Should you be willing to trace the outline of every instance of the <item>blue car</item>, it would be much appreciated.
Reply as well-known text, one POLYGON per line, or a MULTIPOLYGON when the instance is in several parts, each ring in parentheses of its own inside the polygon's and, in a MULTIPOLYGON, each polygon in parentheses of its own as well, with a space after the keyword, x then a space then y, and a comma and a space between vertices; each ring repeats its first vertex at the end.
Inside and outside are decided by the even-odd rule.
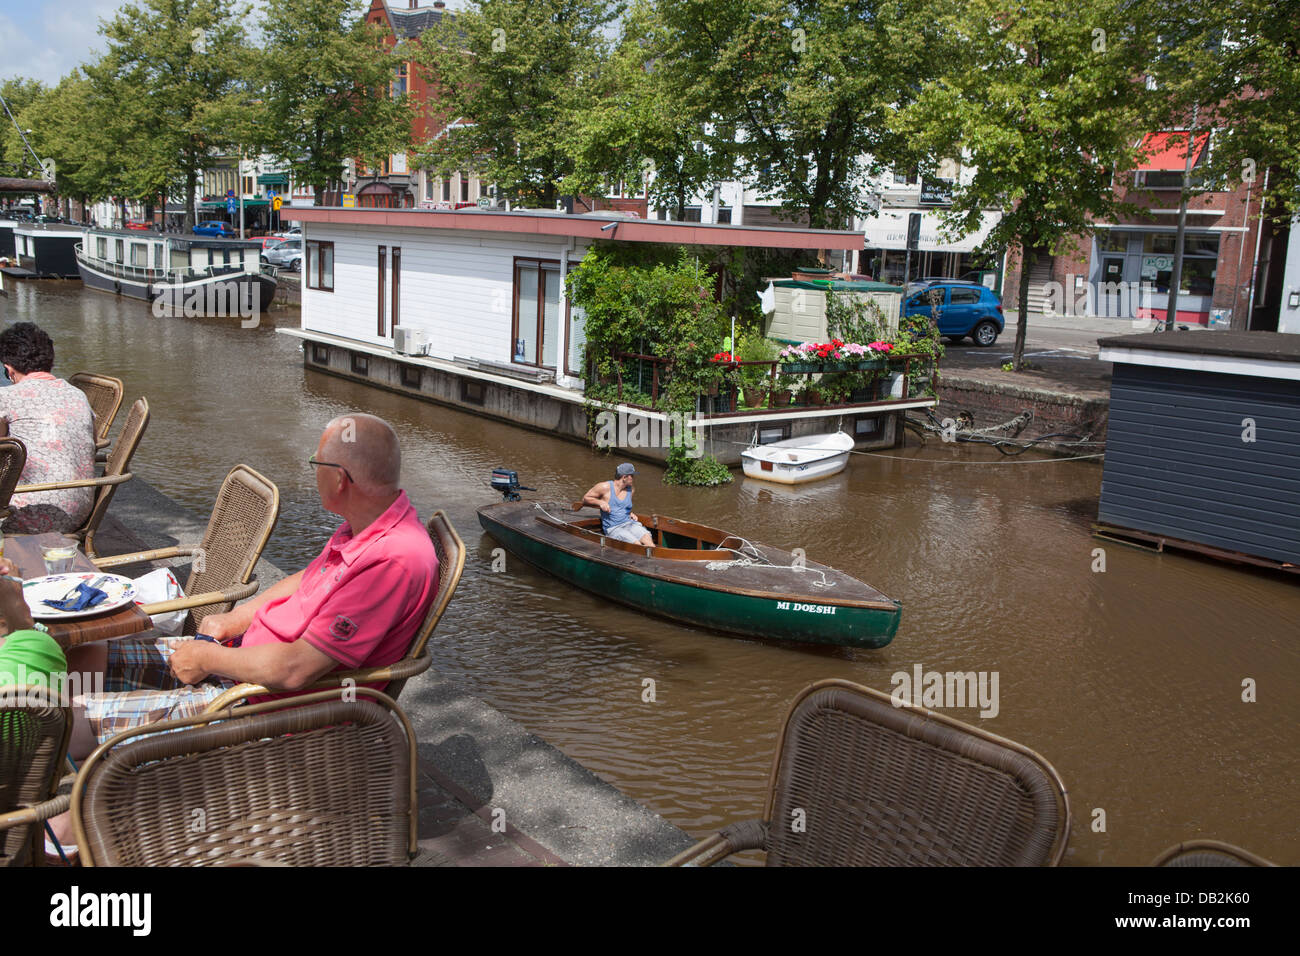
POLYGON ((206 221, 198 223, 192 228, 192 232, 196 235, 228 238, 235 236, 235 231, 231 225, 223 221, 206 221))
POLYGON ((977 346, 987 347, 993 345, 1005 327, 1005 320, 1000 299, 997 294, 979 284, 955 280, 939 281, 927 281, 921 288, 909 288, 904 301, 904 316, 928 317, 934 304, 938 307, 938 329, 941 335, 956 340, 969 336, 977 346))

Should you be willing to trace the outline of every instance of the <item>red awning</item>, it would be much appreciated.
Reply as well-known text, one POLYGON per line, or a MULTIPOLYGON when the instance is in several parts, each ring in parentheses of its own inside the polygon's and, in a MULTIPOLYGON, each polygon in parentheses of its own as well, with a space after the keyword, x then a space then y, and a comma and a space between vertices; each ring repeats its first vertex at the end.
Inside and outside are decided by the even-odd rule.
MULTIPOLYGON (((1150 133, 1146 135, 1141 146, 1141 151, 1145 156, 1135 168, 1141 171, 1182 171, 1186 169, 1187 155, 1187 143, 1190 134, 1186 131, 1150 133)), ((1209 131, 1195 134, 1193 142, 1192 165, 1195 166, 1208 140, 1209 131)))

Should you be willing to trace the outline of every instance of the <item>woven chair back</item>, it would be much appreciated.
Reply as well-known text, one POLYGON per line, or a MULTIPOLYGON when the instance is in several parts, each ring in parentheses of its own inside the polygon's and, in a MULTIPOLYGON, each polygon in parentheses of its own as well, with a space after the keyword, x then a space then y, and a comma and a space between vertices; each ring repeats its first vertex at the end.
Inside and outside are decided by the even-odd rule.
MULTIPOLYGON (((466 550, 463 542, 444 512, 440 509, 431 517, 426 526, 434 545, 439 563, 439 581, 437 594, 405 658, 410 659, 419 657, 424 651, 443 614, 454 595, 463 571, 466 558, 466 550)), ((405 679, 389 681, 384 691, 396 700, 405 684, 405 679)))
POLYGON ((1157 867, 1193 868, 1206 867, 1271 867, 1277 865, 1237 846, 1210 840, 1196 840, 1179 844, 1163 852, 1151 865, 1157 867))
MULTIPOLYGON (((42 688, 8 685, 0 693, 0 814, 52 799, 63 771, 71 728, 71 713, 68 708, 53 706, 53 697, 42 688)), ((31 866, 38 851, 43 852, 43 827, 39 823, 12 827, 0 832, 0 865, 31 866)))
MULTIPOLYGON (((128 471, 130 462, 149 423, 150 413, 147 400, 142 396, 132 404, 126 420, 108 457, 104 472, 105 477, 122 475, 128 471)), ((118 486, 114 484, 106 484, 97 489, 91 512, 79 533, 84 537, 86 554, 94 556, 93 538, 109 506, 118 486)))
POLYGON ((124 392, 123 381, 114 377, 86 372, 78 372, 69 377, 68 382, 81 389, 87 398, 94 416, 96 441, 102 441, 107 439, 112 423, 122 403, 124 392))
POLYGON ((215 725, 200 717, 149 725, 143 738, 117 739, 85 762, 74 788, 73 810, 84 861, 97 866, 157 866, 253 863, 316 866, 394 865, 408 862, 414 854, 414 757, 409 725, 399 710, 360 689, 357 700, 342 701, 336 691, 314 695, 305 707, 301 698, 221 712, 215 725))
POLYGON ((1055 865, 1064 854, 1070 815, 1064 789, 1053 767, 1029 749, 946 717, 911 707, 895 707, 890 696, 843 681, 824 681, 809 687, 793 705, 779 742, 765 817, 769 824, 767 865, 974 866, 1055 865))
MULTIPOLYGON (((200 545, 201 551, 193 562, 184 590, 191 595, 223 590, 229 586, 248 582, 278 519, 279 495, 277 485, 247 465, 239 464, 230 471, 223 482, 200 545)), ((207 615, 231 610, 232 602, 191 608, 182 632, 189 635, 197 633, 198 625, 207 615)))
POLYGON ((24 443, 20 439, 13 437, 0 438, 0 520, 7 516, 10 510, 10 501, 15 487, 19 484, 26 461, 27 453, 24 443))

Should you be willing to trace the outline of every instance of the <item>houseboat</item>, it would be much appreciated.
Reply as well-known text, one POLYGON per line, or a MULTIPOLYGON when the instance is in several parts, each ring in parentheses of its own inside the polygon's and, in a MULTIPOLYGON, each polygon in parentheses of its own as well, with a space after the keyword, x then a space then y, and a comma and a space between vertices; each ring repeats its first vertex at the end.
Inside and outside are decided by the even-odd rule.
MULTIPOLYGON (((563 279, 597 242, 670 244, 699 249, 702 256, 713 256, 715 248, 758 247, 838 253, 862 247, 860 232, 646 220, 611 211, 577 214, 546 210, 447 210, 285 207, 282 216, 302 223, 304 244, 301 327, 278 331, 303 339, 304 367, 584 443, 591 442, 583 374, 585 340, 582 310, 570 306, 563 279)), ((739 407, 736 401, 713 400, 683 421, 654 404, 604 403, 599 414, 610 416, 607 444, 634 458, 663 463, 671 438, 689 430, 688 443, 723 463, 737 466, 756 433, 759 444, 844 430, 859 448, 889 448, 899 440, 904 409, 932 407, 934 397, 904 392, 826 406, 739 407)), ((640 400, 654 393, 648 372, 640 400)))
POLYGON ((23 278, 78 278, 78 272, 75 248, 82 240, 85 230, 83 226, 61 223, 18 222, 13 229, 18 270, 10 273, 23 278))
POLYGON ((84 242, 76 246, 76 263, 85 286, 105 292, 159 302, 173 311, 190 315, 244 315, 265 310, 273 299, 277 285, 274 271, 260 263, 261 243, 256 240, 233 240, 194 236, 178 236, 145 231, 93 228, 85 230, 84 242))

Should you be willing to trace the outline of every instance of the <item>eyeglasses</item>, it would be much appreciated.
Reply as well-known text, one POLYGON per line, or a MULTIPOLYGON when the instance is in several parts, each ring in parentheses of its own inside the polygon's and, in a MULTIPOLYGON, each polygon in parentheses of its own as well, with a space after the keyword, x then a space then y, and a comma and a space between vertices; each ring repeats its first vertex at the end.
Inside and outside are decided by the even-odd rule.
POLYGON ((349 482, 356 483, 346 468, 346 467, 340 464, 321 461, 316 460, 313 456, 308 459, 309 465, 316 466, 322 466, 339 468, 349 480, 349 482))

